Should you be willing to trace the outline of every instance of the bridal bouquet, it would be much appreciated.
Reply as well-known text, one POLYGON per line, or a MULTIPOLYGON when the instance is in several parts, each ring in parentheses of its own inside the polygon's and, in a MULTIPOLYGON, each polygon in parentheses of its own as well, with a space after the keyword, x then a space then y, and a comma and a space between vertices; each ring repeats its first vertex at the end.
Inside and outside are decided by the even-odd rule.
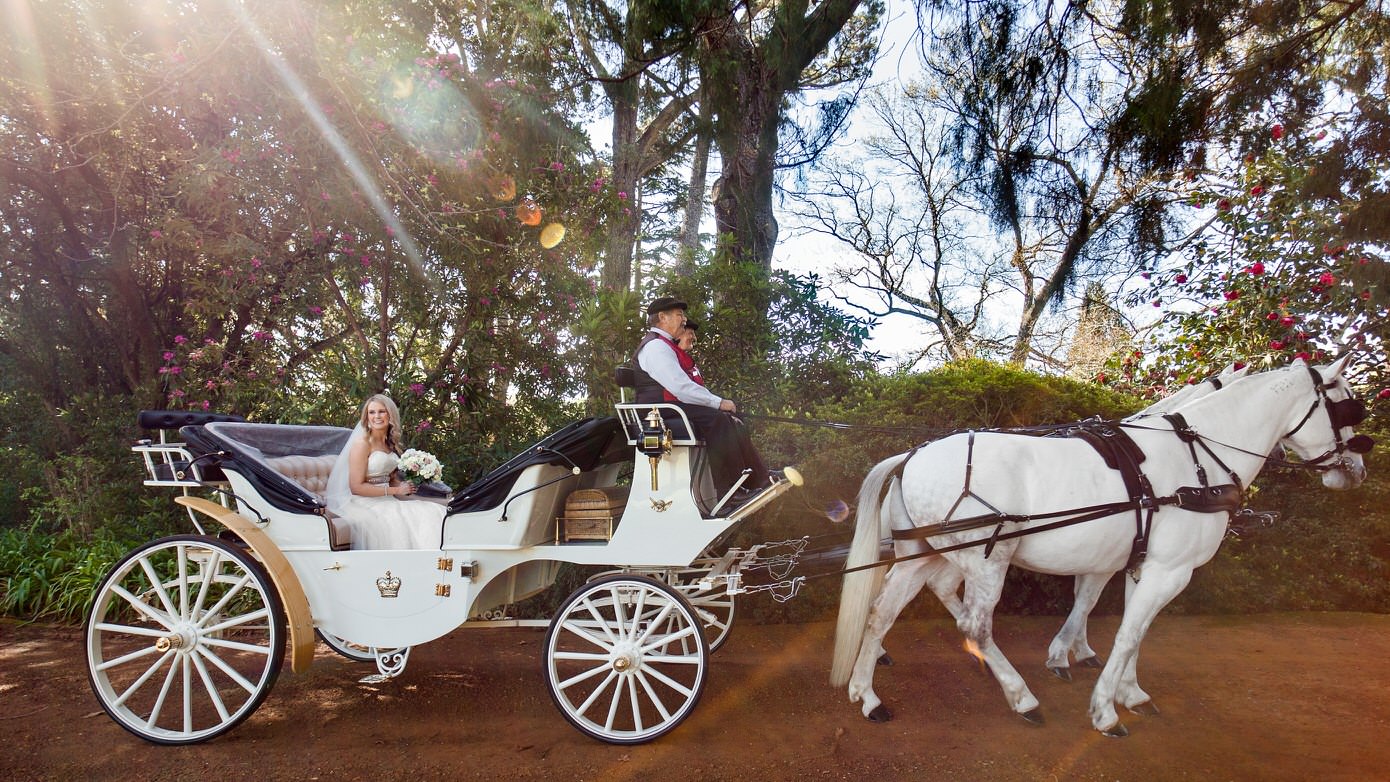
POLYGON ((442 466, 435 456, 427 452, 414 449, 408 449, 400 456, 398 470, 403 479, 417 485, 437 480, 442 476, 442 466))

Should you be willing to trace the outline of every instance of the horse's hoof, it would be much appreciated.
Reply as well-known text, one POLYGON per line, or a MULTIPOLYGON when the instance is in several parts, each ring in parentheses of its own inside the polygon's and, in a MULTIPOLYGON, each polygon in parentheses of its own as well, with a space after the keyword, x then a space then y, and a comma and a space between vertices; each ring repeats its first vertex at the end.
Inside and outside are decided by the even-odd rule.
POLYGON ((880 704, 873 709, 867 716, 868 721, 875 723, 882 723, 890 721, 892 717, 891 713, 884 705, 880 704))
POLYGON ((1101 731, 1104 736, 1112 738, 1123 738, 1128 736, 1129 732, 1125 726, 1121 723, 1117 722, 1115 725, 1108 729, 1101 731))
POLYGON ((891 666, 894 664, 893 660, 889 654, 885 652, 877 660, 877 665, 882 666, 891 666))
POLYGON ((1129 711, 1138 715, 1151 716, 1158 716, 1160 712, 1152 701, 1147 701, 1128 707, 1129 711))
POLYGON ((1029 723, 1036 726, 1042 726, 1046 723, 1040 708, 1035 708, 1019 715, 1029 723))
POLYGON ((1068 667, 1062 666, 1048 666, 1048 668, 1057 678, 1066 682, 1071 682, 1072 678, 1068 667))
POLYGON ((1075 661, 1077 666, 1098 669, 1103 668, 1103 661, 1097 656, 1092 656, 1087 658, 1075 661))

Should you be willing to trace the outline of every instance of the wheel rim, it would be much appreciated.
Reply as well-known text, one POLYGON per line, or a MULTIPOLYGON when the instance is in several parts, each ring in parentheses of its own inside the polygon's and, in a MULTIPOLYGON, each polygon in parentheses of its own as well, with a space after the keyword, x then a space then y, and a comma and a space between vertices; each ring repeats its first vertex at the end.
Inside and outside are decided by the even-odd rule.
POLYGON ((344 657, 357 662, 371 663, 376 661, 378 653, 389 656, 397 653, 408 647, 380 648, 356 643, 330 633, 318 631, 318 637, 333 650, 344 657))
POLYGON ((651 579, 633 576, 613 576, 585 585, 568 598, 549 627, 546 644, 546 679, 552 698, 566 719, 587 735, 609 743, 630 744, 646 742, 665 734, 686 718, 698 701, 706 679, 708 652, 700 620, 685 598, 672 588, 651 579))
POLYGON ((112 569, 96 593, 86 629, 89 680, 104 710, 123 727, 149 741, 165 744, 184 744, 207 740, 231 729, 256 709, 269 691, 283 662, 285 623, 279 598, 260 564, 238 548, 212 538, 183 536, 156 541, 132 552, 112 569))

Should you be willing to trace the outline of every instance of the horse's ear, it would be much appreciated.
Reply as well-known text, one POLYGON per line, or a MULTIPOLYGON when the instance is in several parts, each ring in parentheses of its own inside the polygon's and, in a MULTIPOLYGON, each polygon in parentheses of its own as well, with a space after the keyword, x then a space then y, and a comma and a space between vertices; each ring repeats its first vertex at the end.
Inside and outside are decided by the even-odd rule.
POLYGON ((1342 376, 1352 357, 1352 353, 1349 351, 1331 365, 1331 378, 1336 378, 1342 376))

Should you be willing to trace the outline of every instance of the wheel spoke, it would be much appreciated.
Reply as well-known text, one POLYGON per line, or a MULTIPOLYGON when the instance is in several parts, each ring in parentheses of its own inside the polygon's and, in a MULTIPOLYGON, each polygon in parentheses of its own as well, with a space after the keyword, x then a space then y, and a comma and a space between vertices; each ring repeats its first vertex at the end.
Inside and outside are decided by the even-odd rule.
POLYGON ((202 610, 211 587, 221 566, 221 552, 216 549, 209 549, 209 556, 207 561, 200 563, 201 571, 203 576, 198 595, 188 616, 202 616, 202 610))
POLYGON ((179 616, 184 617, 190 616, 189 610, 188 565, 188 546, 177 546, 177 577, 179 601, 179 616))
MULTIPOLYGON (((557 683, 557 687, 562 690, 567 689, 574 685, 592 678, 597 675, 611 670, 610 669, 606 656, 600 665, 593 667, 588 670, 557 683)), ((616 676, 616 673, 610 673, 610 676, 616 676)), ((580 711, 585 710, 581 708, 580 711)))
POLYGON ((562 625, 563 629, 587 641, 594 646, 605 651, 610 651, 618 641, 613 637, 606 624, 600 625, 604 630, 608 640, 601 639, 591 633, 582 625, 572 621, 567 621, 562 625))
POLYGON ((617 673, 610 670, 607 677, 600 683, 583 703, 575 709, 576 713, 582 715, 589 710, 608 687, 614 682, 617 677, 617 673))
POLYGON ((252 573, 246 572, 235 582, 214 606, 198 619, 197 625, 201 627, 202 623, 221 614, 222 609, 233 600, 252 579, 252 573))
MULTIPOLYGON (((208 670, 201 654, 194 654, 191 658, 210 701, 218 713, 219 717, 224 721, 228 720, 230 716, 221 697, 212 681, 208 670)), ((246 686, 250 684, 233 671, 222 668, 249 692, 254 692, 254 686, 246 686)), ((213 657, 214 662, 221 666, 220 661, 213 657)))
MULTIPOLYGON (((586 598, 583 602, 584 607, 604 633, 607 638, 608 646, 618 643, 619 639, 614 636, 609 622, 602 617, 592 599, 586 598)), ((578 633, 579 624, 573 622, 566 622, 566 629, 578 633)), ((602 649, 606 645, 595 639, 590 640, 602 649)))
POLYGON ((628 676, 627 681, 628 698, 630 702, 633 725, 636 732, 640 732, 644 730, 644 726, 641 711, 641 703, 637 691, 637 684, 635 676, 628 676))
POLYGON ((114 584, 110 587, 112 592, 121 597, 134 608, 139 615, 161 624, 167 630, 171 629, 176 621, 172 615, 156 608, 118 584, 114 584))
POLYGON ((172 650, 164 653, 161 657, 148 667, 144 673, 139 677, 123 692, 113 701, 114 705, 121 705, 144 685, 164 663, 172 658, 175 654, 172 650))
POLYGON ((645 671, 639 671, 634 678, 639 682, 646 693, 650 701, 656 708, 661 715, 663 721, 670 721, 671 715, 658 695, 652 686, 645 671))
POLYGON ((170 665, 164 681, 147 721, 147 727, 155 727, 174 680, 178 666, 171 653, 165 657, 170 659, 170 665))
POLYGON ((139 563, 149 581, 152 588, 160 599, 166 614, 172 617, 179 616, 164 586, 148 557, 141 557, 139 563))
POLYGON ((240 626, 248 622, 269 617, 269 609, 263 606, 262 608, 242 615, 229 618, 225 621, 211 627, 201 628, 201 632, 205 634, 211 634, 223 631, 231 628, 240 626))
POLYGON ((268 655, 273 651, 268 645, 231 641, 224 639, 206 637, 201 639, 201 643, 205 646, 245 652, 264 655, 268 655))
POLYGON ((647 674, 661 682, 682 695, 688 697, 693 694, 693 690, 666 675, 659 670, 653 667, 647 667, 643 669, 647 674))
POLYGON ((651 651, 681 639, 693 637, 699 631, 694 625, 687 625, 680 631, 676 633, 663 635, 656 640, 641 647, 641 651, 644 655, 651 651))
POLYGON ((97 671, 103 672, 112 668, 118 667, 124 664, 149 655, 158 653, 158 650, 152 645, 147 646, 143 646, 132 652, 117 658, 106 661, 96 666, 97 671))
POLYGON ((199 668, 203 670, 202 658, 206 658, 212 662, 230 678, 249 693, 255 693, 256 685, 247 679, 227 663, 218 655, 209 650, 201 648, 198 650, 199 668))

